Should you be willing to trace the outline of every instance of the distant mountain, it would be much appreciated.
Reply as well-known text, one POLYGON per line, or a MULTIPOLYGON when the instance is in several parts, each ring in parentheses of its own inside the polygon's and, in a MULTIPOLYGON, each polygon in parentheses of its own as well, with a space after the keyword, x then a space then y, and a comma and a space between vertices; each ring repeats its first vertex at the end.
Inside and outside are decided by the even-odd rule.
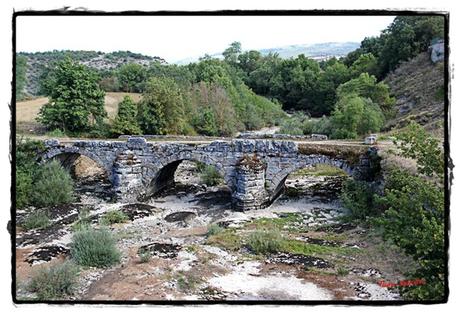
MULTIPOLYGON (((317 60, 323 60, 335 57, 341 57, 360 47, 360 43, 356 42, 328 42, 326 43, 292 45, 273 48, 269 48, 258 50, 264 55, 271 53, 278 53, 281 58, 287 58, 296 57, 301 54, 317 60)), ((191 57, 174 62, 177 64, 186 64, 197 61, 199 57, 191 57)), ((209 56, 220 59, 223 58, 221 53, 216 53, 209 56)))
POLYGON ((330 42, 326 43, 309 44, 299 45, 293 45, 275 48, 273 48, 258 50, 264 55, 271 53, 278 53, 280 57, 284 58, 288 58, 295 57, 301 54, 315 59, 319 59, 333 57, 339 57, 347 55, 350 52, 360 47, 360 43, 356 42, 330 42))
POLYGON ((52 62, 64 59, 66 56, 70 56, 72 59, 99 71, 110 70, 117 68, 126 63, 135 63, 147 66, 152 62, 166 63, 166 61, 159 57, 153 57, 127 51, 119 51, 108 53, 93 51, 78 51, 66 50, 62 51, 54 50, 55 51, 39 52, 32 53, 22 52, 17 53, 18 56, 23 56, 27 59, 26 74, 26 81, 25 92, 29 95, 38 95, 38 83, 40 76, 43 72, 52 62))

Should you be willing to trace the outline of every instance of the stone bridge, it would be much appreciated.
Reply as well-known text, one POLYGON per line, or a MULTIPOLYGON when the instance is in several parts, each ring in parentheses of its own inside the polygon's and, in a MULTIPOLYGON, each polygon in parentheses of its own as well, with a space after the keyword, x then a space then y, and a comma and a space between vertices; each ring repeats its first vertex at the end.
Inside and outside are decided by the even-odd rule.
POLYGON ((235 209, 243 210, 267 207, 282 192, 286 178, 291 173, 302 168, 318 164, 329 164, 342 169, 356 179, 368 179, 368 172, 373 167, 371 155, 375 148, 358 144, 330 144, 326 142, 303 142, 257 139, 238 139, 207 142, 150 142, 142 137, 131 137, 124 141, 110 141, 88 140, 61 142, 55 139, 45 141, 46 150, 41 157, 41 163, 53 159, 71 161, 82 155, 91 159, 105 170, 119 201, 134 201, 140 198, 152 195, 174 183, 174 172, 182 160, 197 161, 215 167, 223 177, 232 194, 232 204, 235 209))

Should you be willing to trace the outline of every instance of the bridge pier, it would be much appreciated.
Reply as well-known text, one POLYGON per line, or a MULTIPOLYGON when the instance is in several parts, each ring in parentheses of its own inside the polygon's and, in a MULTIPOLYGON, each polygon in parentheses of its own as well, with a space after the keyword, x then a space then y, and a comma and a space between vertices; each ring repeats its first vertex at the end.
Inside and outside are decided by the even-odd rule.
POLYGON ((253 157, 245 156, 236 166, 236 188, 232 195, 232 206, 234 210, 244 211, 254 209, 262 209, 269 205, 269 197, 265 189, 265 170, 266 166, 254 155, 253 157))
POLYGON ((144 189, 142 179, 142 162, 138 158, 134 152, 130 150, 127 150, 120 153, 117 157, 113 165, 112 178, 113 189, 118 200, 125 202, 136 201, 140 191, 144 189))

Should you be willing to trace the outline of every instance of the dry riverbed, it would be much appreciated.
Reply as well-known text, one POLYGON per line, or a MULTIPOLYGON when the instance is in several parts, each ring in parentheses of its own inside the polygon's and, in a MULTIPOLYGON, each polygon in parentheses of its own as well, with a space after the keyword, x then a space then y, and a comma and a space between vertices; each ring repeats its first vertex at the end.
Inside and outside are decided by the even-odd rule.
MULTIPOLYGON (((129 216, 129 222, 111 225, 110 230, 117 239, 117 246, 123 254, 120 265, 106 269, 81 268, 78 285, 70 300, 367 300, 400 300, 397 291, 381 287, 377 283, 382 280, 395 282, 404 278, 402 273, 413 265, 411 260, 399 252, 395 247, 383 242, 374 231, 340 220, 345 213, 336 197, 343 177, 332 177, 300 175, 289 177, 286 183, 287 192, 266 209, 244 212, 235 212, 230 209, 230 192, 225 186, 207 187, 201 184, 196 168, 193 163, 183 162, 176 173, 176 186, 143 203, 120 204, 111 201, 108 183, 96 179, 78 186, 78 203, 50 208, 52 223, 46 229, 26 231, 17 226, 16 273, 18 298, 30 299, 35 296, 25 288, 37 269, 59 263, 69 258, 69 246, 72 236, 71 225, 77 221, 82 210, 88 210, 91 222, 97 228, 101 217, 108 210, 121 210, 129 216), (275 230, 282 235, 283 247, 277 253, 255 254, 247 244, 252 233, 265 229, 275 230), (149 258, 140 257, 147 254, 149 258)), ((32 209, 18 211, 17 222, 19 226, 32 209)))

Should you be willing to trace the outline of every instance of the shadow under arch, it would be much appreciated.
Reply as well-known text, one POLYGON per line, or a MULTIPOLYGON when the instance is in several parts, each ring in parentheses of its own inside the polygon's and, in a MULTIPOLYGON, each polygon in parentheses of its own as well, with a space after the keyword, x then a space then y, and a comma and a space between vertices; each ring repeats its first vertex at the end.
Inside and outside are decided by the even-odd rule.
POLYGON ((309 158, 296 163, 282 170, 276 174, 272 180, 273 182, 271 190, 269 190, 270 194, 270 202, 275 201, 283 192, 285 188, 285 184, 287 179, 289 175, 297 171, 305 168, 312 167, 323 164, 338 168, 344 172, 350 177, 354 177, 354 169, 348 165, 348 164, 345 160, 337 159, 332 159, 326 156, 322 156, 318 158, 314 158, 314 162, 309 158))
POLYGON ((224 183, 231 189, 231 182, 227 179, 226 173, 221 164, 217 161, 207 156, 200 156, 185 154, 179 154, 174 157, 168 159, 162 162, 162 164, 149 178, 147 182, 147 189, 146 196, 150 196, 154 195, 163 190, 174 185, 175 183, 174 177, 177 169, 180 164, 184 161, 190 161, 196 163, 201 163, 209 166, 213 166, 224 179, 224 183))

